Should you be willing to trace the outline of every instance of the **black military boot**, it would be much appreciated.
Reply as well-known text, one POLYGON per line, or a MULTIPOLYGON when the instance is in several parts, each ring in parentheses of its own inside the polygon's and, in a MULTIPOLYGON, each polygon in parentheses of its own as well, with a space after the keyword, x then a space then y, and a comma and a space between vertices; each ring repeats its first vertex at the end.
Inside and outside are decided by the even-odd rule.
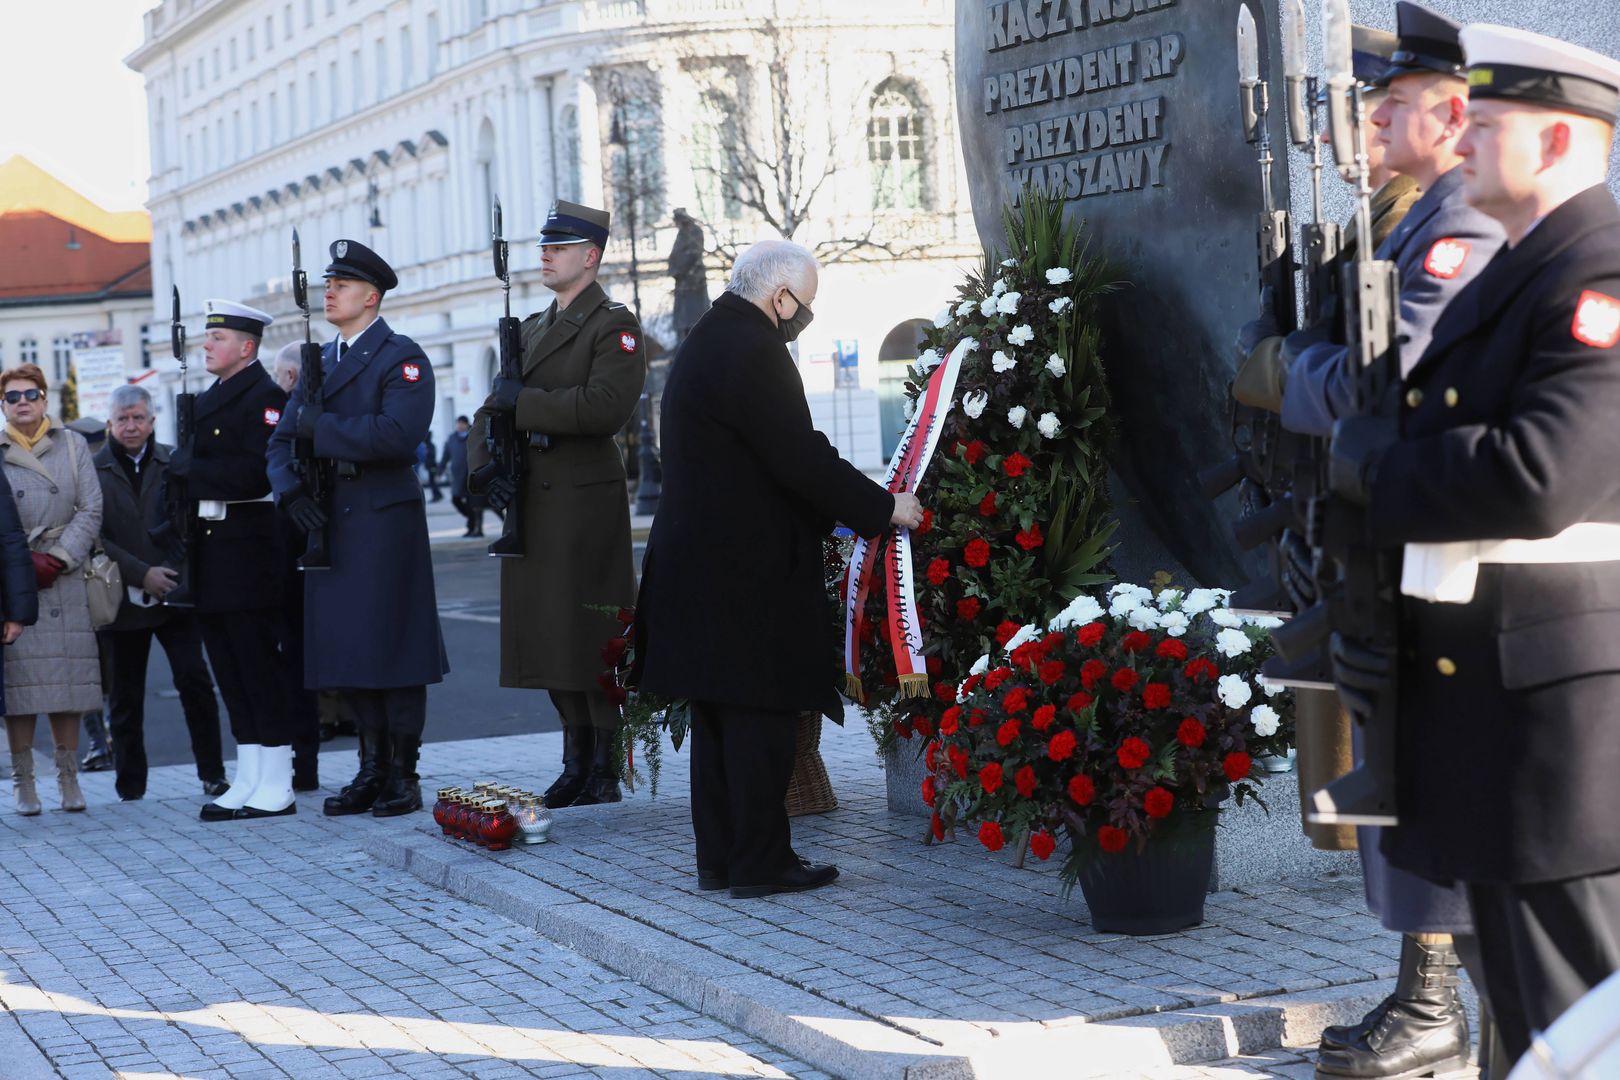
POLYGON ((381 730, 364 730, 359 733, 359 770, 350 784, 344 787, 338 795, 329 797, 324 802, 323 811, 326 816, 343 816, 364 813, 372 808, 377 799, 386 775, 386 764, 389 742, 386 732, 381 730))
POLYGON ((609 731, 596 731, 589 773, 582 791, 571 805, 580 806, 621 802, 622 796, 619 785, 618 763, 615 734, 609 731))
POLYGON ((1389 1006, 1360 1039, 1340 1049, 1323 1050, 1316 1069, 1317 1078, 1349 1078, 1353 1080, 1408 1080, 1412 1078, 1441 1076, 1469 1065, 1470 1034, 1462 1003, 1457 991, 1460 960, 1452 945, 1424 945, 1411 935, 1402 937, 1402 951, 1396 989, 1389 1006))
POLYGON ((1344 1025, 1331 1025, 1323 1029, 1319 1042, 1319 1050, 1341 1050, 1358 1042, 1366 1036, 1395 1001, 1393 992, 1376 1005, 1356 1023, 1344 1025))
POLYGON ((595 741, 595 730, 589 727, 564 726, 563 771, 543 795, 543 805, 553 809, 569 806, 579 797, 585 786, 590 770, 595 741))
POLYGON ((420 738, 396 735, 392 735, 387 776, 372 808, 372 814, 376 817, 398 816, 421 810, 423 805, 417 767, 420 745, 420 738))

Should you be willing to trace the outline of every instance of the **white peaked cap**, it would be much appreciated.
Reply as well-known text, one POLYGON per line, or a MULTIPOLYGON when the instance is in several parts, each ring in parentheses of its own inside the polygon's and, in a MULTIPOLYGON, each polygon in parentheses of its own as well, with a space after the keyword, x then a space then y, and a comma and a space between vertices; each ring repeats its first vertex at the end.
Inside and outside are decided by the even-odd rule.
POLYGON ((1620 62, 1599 52, 1533 32, 1491 24, 1471 24, 1460 31, 1467 62, 1471 97, 1517 101, 1587 115, 1614 123, 1620 104, 1620 62))
POLYGON ((205 301, 206 327, 230 329, 261 336, 265 327, 273 323, 273 316, 255 308, 235 302, 221 299, 210 299, 205 301))

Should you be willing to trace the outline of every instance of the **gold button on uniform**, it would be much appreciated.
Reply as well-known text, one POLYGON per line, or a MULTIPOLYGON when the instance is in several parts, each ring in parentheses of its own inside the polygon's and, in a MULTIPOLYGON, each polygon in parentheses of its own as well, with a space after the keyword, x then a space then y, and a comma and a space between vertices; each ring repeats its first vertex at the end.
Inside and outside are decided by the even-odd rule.
POLYGON ((1406 405, 1410 408, 1418 408, 1423 399, 1423 394, 1420 389, 1414 388, 1406 393, 1405 400, 1406 405))
POLYGON ((1454 388, 1447 388, 1444 393, 1444 402, 1447 407, 1454 407, 1458 404, 1459 396, 1458 391, 1454 388))
POLYGON ((1457 670, 1457 666, 1454 661, 1447 657, 1439 657, 1436 662, 1436 668, 1442 676, 1450 677, 1456 674, 1457 670))

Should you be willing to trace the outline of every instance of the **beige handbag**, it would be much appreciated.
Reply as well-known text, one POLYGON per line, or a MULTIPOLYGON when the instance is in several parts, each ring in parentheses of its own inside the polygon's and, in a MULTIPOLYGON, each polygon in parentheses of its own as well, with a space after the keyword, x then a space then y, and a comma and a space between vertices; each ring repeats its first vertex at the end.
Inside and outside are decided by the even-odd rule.
MULTIPOLYGON (((90 622, 94 629, 100 629, 110 624, 116 619, 124 594, 124 588, 121 571, 116 562, 109 556, 98 537, 80 569, 85 582, 90 622)), ((71 442, 76 465, 80 452, 78 439, 71 442)))

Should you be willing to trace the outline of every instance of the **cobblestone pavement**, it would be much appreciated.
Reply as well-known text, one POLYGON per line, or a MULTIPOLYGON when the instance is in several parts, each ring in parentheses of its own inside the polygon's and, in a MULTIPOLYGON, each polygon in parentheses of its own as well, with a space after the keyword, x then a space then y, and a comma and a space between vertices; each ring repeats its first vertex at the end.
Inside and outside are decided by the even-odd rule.
MULTIPOLYGON (((298 817, 251 823, 203 824, 194 816, 203 799, 187 766, 154 770, 150 795, 140 803, 118 804, 108 774, 86 775, 89 812, 18 818, 6 792, 0 830, 0 1076, 6 1080, 195 1077, 261 1078, 458 1077, 821 1077, 811 1068, 465 900, 455 899, 375 860, 336 822, 319 817, 319 796, 301 796, 298 817)), ((432 823, 417 815, 385 824, 406 831, 432 823)), ((54 783, 42 781, 48 807, 54 802, 54 783)), ((332 760, 326 766, 337 777, 347 764, 332 760)))

